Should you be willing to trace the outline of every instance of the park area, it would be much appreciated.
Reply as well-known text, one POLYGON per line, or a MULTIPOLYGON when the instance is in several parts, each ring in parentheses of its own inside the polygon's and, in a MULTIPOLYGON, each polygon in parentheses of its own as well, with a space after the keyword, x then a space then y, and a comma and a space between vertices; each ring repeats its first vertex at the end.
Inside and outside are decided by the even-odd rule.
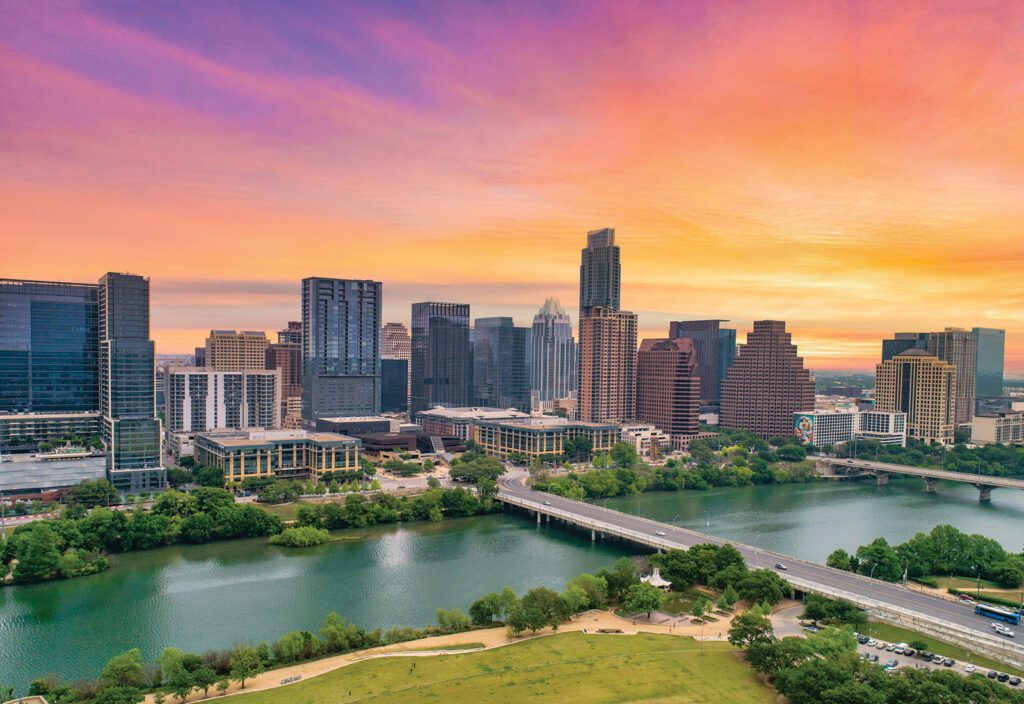
POLYGON ((492 702, 671 702, 679 704, 726 702, 733 704, 771 704, 777 696, 741 658, 739 651, 724 641, 705 642, 703 646, 689 637, 639 633, 635 635, 602 635, 573 632, 532 639, 479 652, 423 657, 391 657, 362 661, 296 684, 232 697, 233 704, 340 704, 358 701, 372 701, 376 704, 416 704, 439 701, 492 702))

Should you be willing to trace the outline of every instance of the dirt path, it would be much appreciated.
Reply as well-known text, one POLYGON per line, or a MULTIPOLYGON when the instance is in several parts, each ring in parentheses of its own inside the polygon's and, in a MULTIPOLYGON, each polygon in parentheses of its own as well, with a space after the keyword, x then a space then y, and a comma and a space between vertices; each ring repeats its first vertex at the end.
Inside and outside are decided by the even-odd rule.
MULTIPOLYGON (((385 657, 428 657, 478 652, 482 649, 464 650, 446 650, 447 647, 481 642, 486 650, 553 634, 550 627, 533 635, 525 635, 510 640, 505 627, 500 627, 431 637, 343 654, 271 670, 247 681, 244 691, 233 681, 227 695, 264 690, 282 686, 282 680, 298 677, 302 681, 367 659, 385 657)), ((601 629, 620 629, 624 634, 655 633, 701 638, 701 624, 690 623, 679 625, 649 624, 620 617, 609 611, 590 611, 576 616, 570 621, 560 625, 557 632, 594 631, 601 629)), ((703 640, 725 640, 732 618, 728 617, 703 626, 703 640)), ((193 702, 205 700, 201 692, 196 692, 185 701, 193 702)), ((153 695, 148 695, 145 701, 150 704, 154 701, 153 695)), ((213 691, 210 698, 217 698, 213 691)))

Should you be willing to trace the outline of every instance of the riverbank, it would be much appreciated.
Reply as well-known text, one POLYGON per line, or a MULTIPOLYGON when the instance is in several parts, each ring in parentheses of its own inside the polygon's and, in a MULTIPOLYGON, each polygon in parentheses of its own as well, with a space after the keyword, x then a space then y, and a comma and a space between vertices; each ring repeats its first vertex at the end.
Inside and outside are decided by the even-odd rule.
MULTIPOLYGON (((666 636, 680 636, 700 641, 724 641, 732 618, 723 618, 712 626, 705 626, 703 640, 699 624, 665 625, 639 622, 617 616, 609 610, 576 615, 571 621, 561 624, 557 631, 547 627, 537 633, 510 638, 505 627, 470 631, 433 637, 325 658, 265 672, 248 681, 244 690, 233 682, 227 694, 249 694, 282 687, 282 680, 301 682, 368 660, 389 657, 421 658, 439 656, 456 656, 514 645, 558 634, 589 632, 593 634, 602 629, 620 631, 622 635, 655 634, 666 636), (457 647, 468 643, 482 643, 483 647, 475 651, 462 650, 457 647)), ((198 701, 204 698, 200 691, 186 701, 198 701)), ((260 701, 292 701, 287 696, 272 700, 260 699, 260 701)), ((146 701, 151 704, 154 700, 151 694, 146 701)), ((614 637, 609 634, 594 637, 614 637)), ((239 703, 246 701, 243 695, 239 703)))

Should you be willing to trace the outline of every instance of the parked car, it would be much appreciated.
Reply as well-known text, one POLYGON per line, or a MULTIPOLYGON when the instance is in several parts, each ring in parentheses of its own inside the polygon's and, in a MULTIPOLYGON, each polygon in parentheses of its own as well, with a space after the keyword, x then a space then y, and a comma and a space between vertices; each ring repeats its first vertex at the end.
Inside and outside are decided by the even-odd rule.
POLYGON ((974 672, 976 669, 975 665, 971 664, 969 664, 965 666, 965 672, 969 674, 974 672))
POLYGON ((915 649, 909 648, 904 648, 903 653, 905 656, 909 657, 913 657, 916 653, 915 649))
POLYGON ((997 678, 999 673, 993 670, 991 670, 987 673, 987 677, 990 679, 995 679, 997 678))
POLYGON ((885 650, 891 652, 895 651, 896 646, 895 645, 890 643, 885 646, 885 650))
POLYGON ((869 660, 873 663, 877 663, 879 660, 879 655, 877 654, 872 654, 869 656, 869 660))
POLYGON ((942 663, 943 666, 948 667, 953 667, 956 663, 956 661, 950 658, 946 658, 942 663))
POLYGON ((959 596, 959 600, 963 602, 972 602, 975 600, 970 595, 964 594, 960 594, 959 596))
POLYGON ((870 640, 867 636, 862 635, 858 637, 858 642, 863 645, 864 644, 868 644, 870 640))
POLYGON ((886 647, 886 643, 883 641, 878 641, 876 645, 876 649, 883 649, 886 647))
POLYGON ((905 649, 901 646, 897 645, 893 650, 895 654, 897 654, 901 655, 905 654, 905 649))
POLYGON ((1015 687, 1020 685, 1021 680, 1019 677, 1015 676, 1011 677, 1010 677, 1008 681, 1010 685, 1015 687))
POLYGON ((885 669, 890 670, 895 668, 899 665, 899 661, 893 657, 892 659, 887 660, 884 666, 885 669))
POLYGON ((869 647, 873 647, 877 645, 878 641, 877 640, 872 638, 868 641, 868 645, 869 647))
POLYGON ((927 662, 931 662, 933 658, 933 654, 929 652, 923 651, 922 650, 921 656, 923 660, 927 662))
POLYGON ((819 631, 818 627, 811 625, 807 625, 809 626, 804 626, 803 629, 804 630, 811 633, 815 633, 819 631))
POLYGON ((1007 682, 1009 678, 1009 675, 1004 673, 999 673, 997 676, 998 681, 1001 682, 1007 682))

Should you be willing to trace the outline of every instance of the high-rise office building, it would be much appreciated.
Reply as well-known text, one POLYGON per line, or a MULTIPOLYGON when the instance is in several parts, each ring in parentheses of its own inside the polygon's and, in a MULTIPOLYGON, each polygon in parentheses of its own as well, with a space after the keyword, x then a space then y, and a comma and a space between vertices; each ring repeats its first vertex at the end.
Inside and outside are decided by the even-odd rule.
POLYGON ((211 330, 206 342, 206 353, 204 366, 217 371, 241 371, 249 369, 266 369, 266 352, 269 341, 264 331, 211 330))
POLYGON ((409 361, 398 359, 391 359, 381 358, 381 412, 408 412, 409 361))
POLYGON ((302 353, 301 342, 279 342, 268 345, 266 352, 266 370, 278 370, 280 377, 280 397, 282 412, 281 417, 285 419, 290 402, 295 407, 294 399, 300 399, 299 405, 301 409, 302 381, 302 353))
MULTIPOLYGON (((408 411, 411 392, 411 339, 408 329, 404 324, 395 322, 384 323, 381 334, 381 358, 391 360, 401 360, 405 362, 406 369, 404 373, 407 385, 405 405, 401 410, 408 411)), ((396 365, 391 365, 390 373, 391 381, 394 382, 395 376, 398 372, 396 365)), ((395 405, 392 399, 388 405, 395 405)))
POLYGON ((412 304, 411 369, 411 411, 415 413, 439 405, 463 407, 472 405, 473 370, 469 320, 471 306, 467 304, 424 302, 412 304))
POLYGON ((634 313, 599 307, 583 309, 579 325, 578 401, 577 408, 577 419, 595 422, 621 422, 634 419, 636 412, 636 387, 637 317, 634 313))
POLYGON ((530 409, 530 395, 529 380, 526 370, 526 328, 516 327, 511 317, 491 317, 475 319, 473 345, 473 374, 474 405, 495 408, 514 408, 527 413, 530 409))
POLYGON ((316 418, 327 417, 373 415, 380 411, 380 343, 382 284, 376 281, 311 277, 302 281, 302 343, 303 355, 302 422, 308 428, 315 428, 316 418))
POLYGON ((976 340, 977 356, 976 398, 991 398, 1001 396, 1003 392, 1004 362, 1005 346, 1005 330, 975 327, 972 331, 976 340))
POLYGON ((602 307, 617 311, 620 307, 620 286, 621 282, 620 251, 615 242, 615 228, 605 228, 588 232, 587 239, 587 247, 582 250, 580 273, 580 310, 591 307, 602 307))
POLYGON ((0 279, 0 413, 48 413, 97 411, 99 407, 98 316, 98 286, 86 284, 0 279))
POLYGON ((814 382, 788 332, 783 321, 764 320, 754 322, 753 329, 740 349, 722 384, 720 407, 720 426, 729 429, 745 429, 764 438, 786 437, 793 433, 793 413, 814 408, 815 394, 814 382))
POLYGON ((194 366, 206 368, 206 347, 204 346, 194 348, 193 360, 194 366))
POLYGON ((962 328, 947 328, 941 332, 927 333, 927 351, 942 360, 954 365, 957 371, 956 380, 955 422, 959 425, 970 424, 975 410, 975 405, 977 370, 977 339, 972 332, 962 328))
POLYGON ((927 345, 927 333, 903 332, 897 332, 892 339, 884 339, 882 342, 882 360, 883 362, 910 349, 926 349, 927 345))
POLYGON ((277 344, 293 344, 302 345, 302 321, 288 321, 286 328, 277 332, 277 344))
POLYGON ((108 478, 119 490, 132 492, 157 490, 165 486, 166 472, 162 465, 162 439, 161 424, 155 413, 155 359, 154 344, 150 337, 150 313, 149 280, 138 275, 109 273, 100 280, 98 292, 99 359, 100 411, 102 416, 108 478))
POLYGON ((735 357, 736 351, 736 330, 720 327, 724 320, 670 321, 669 338, 687 338, 693 341, 697 359, 698 373, 701 383, 700 400, 702 404, 714 405, 719 403, 722 382, 735 357))
POLYGON ((252 370, 223 372, 210 369, 178 366, 165 367, 165 422, 168 435, 209 431, 219 429, 279 428, 281 424, 281 370, 252 370))
POLYGON ((534 317, 530 338, 530 352, 531 392, 540 402, 569 397, 576 389, 576 369, 577 355, 571 320, 556 298, 548 298, 534 317))
POLYGON ((899 411, 906 414, 906 427, 908 436, 927 442, 952 443, 956 424, 957 386, 958 371, 957 367, 920 348, 912 348, 876 365, 875 409, 879 411, 899 411))
POLYGON ((652 424, 669 435, 674 447, 681 448, 699 432, 700 394, 701 386, 698 369, 696 344, 690 339, 682 338, 665 339, 646 339, 642 341, 637 356, 636 375, 637 419, 652 424))

